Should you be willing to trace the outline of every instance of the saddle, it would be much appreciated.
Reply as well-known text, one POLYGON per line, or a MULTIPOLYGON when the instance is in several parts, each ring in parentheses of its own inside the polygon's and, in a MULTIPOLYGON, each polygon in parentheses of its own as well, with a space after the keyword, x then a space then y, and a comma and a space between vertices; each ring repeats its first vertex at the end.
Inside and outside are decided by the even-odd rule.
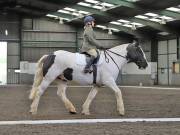
MULTIPOLYGON (((76 53, 76 57, 75 55, 76 59, 75 57, 76 61, 77 66, 78 65, 85 66, 87 63, 89 59, 90 61, 90 55, 89 55, 85 53, 76 53)), ((98 66, 102 64, 104 60, 104 58, 99 56, 98 60, 95 62, 97 66, 98 66)))

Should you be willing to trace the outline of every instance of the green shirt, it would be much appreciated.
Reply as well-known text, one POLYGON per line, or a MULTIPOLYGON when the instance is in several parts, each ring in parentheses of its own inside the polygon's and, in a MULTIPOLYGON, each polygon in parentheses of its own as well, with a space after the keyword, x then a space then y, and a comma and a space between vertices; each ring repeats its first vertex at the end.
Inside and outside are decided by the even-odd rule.
POLYGON ((101 47, 99 43, 97 41, 92 27, 90 26, 86 26, 84 31, 83 38, 83 44, 81 50, 82 52, 86 52, 91 49, 96 49, 100 47, 101 47))

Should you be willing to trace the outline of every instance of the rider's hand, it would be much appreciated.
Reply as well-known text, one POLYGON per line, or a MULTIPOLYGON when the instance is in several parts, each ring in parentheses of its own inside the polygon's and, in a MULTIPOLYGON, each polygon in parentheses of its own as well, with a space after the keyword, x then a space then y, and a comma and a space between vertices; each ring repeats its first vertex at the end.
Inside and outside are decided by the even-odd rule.
POLYGON ((98 48, 101 50, 106 50, 110 48, 108 48, 102 47, 98 48))

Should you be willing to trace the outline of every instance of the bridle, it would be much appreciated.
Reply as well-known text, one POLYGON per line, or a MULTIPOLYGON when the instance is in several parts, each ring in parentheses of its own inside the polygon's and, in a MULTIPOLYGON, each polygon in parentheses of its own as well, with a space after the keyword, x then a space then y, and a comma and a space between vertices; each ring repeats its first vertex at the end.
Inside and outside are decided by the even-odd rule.
POLYGON ((130 57, 128 54, 125 56, 122 55, 112 51, 108 49, 107 49, 105 50, 104 51, 105 59, 106 63, 109 63, 109 58, 106 56, 109 56, 113 62, 114 62, 120 72, 120 69, 118 65, 111 55, 109 54, 111 53, 123 58, 129 61, 128 62, 128 63, 133 62, 138 62, 136 63, 142 62, 130 57))
POLYGON ((118 65, 111 55, 110 56, 109 52, 114 54, 127 60, 128 60, 128 57, 126 56, 122 56, 122 55, 112 51, 108 49, 106 50, 104 50, 104 54, 106 63, 109 63, 109 58, 106 56, 109 56, 113 62, 114 62, 120 72, 120 69, 118 65))

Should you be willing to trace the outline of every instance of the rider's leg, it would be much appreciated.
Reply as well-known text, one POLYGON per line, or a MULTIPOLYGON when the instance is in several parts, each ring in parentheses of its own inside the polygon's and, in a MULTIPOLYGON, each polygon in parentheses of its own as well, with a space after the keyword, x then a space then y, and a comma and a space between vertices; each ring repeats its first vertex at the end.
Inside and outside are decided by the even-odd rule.
POLYGON ((97 51, 95 49, 91 49, 86 53, 89 54, 91 56, 90 59, 85 67, 84 72, 84 73, 88 73, 90 70, 91 65, 95 62, 94 61, 97 57, 97 51))

